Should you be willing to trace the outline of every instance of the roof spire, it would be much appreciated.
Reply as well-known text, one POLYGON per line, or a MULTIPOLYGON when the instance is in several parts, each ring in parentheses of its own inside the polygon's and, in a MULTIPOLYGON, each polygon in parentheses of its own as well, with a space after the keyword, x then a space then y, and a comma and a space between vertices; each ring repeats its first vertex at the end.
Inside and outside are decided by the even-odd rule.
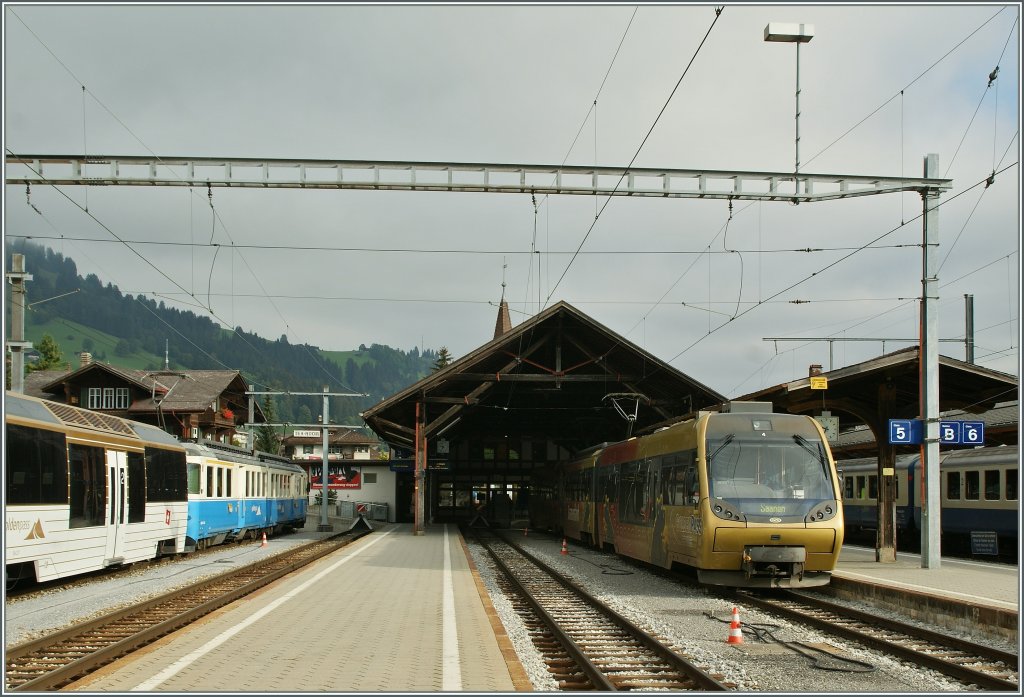
POLYGON ((503 259, 502 290, 498 314, 495 327, 494 338, 496 339, 511 330, 511 322, 509 308, 508 304, 504 297, 506 285, 505 278, 505 271, 507 268, 507 263, 503 259))

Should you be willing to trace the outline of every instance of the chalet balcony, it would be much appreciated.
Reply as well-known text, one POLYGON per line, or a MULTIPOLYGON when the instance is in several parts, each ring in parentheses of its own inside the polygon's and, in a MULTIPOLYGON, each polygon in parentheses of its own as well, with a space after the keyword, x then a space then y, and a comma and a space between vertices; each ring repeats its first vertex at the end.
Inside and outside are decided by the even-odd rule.
POLYGON ((234 414, 230 412, 226 416, 223 410, 216 411, 211 408, 208 408, 198 416, 198 426, 201 428, 234 428, 235 424, 234 414))

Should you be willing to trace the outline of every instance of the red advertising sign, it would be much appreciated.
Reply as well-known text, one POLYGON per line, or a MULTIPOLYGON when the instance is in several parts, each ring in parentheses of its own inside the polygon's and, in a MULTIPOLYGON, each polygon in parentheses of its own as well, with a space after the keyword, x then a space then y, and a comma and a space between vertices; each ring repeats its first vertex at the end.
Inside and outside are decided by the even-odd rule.
MULTIPOLYGON (((328 479, 328 490, 361 489, 361 468, 349 465, 329 464, 328 479)), ((312 465, 310 474, 311 490, 321 490, 322 466, 312 465)))

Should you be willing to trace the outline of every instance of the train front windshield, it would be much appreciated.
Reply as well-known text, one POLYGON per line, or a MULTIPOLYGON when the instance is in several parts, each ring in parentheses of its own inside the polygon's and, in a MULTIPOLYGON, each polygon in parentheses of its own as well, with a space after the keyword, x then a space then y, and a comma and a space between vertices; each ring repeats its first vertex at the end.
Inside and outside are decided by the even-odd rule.
POLYGON ((802 517, 821 501, 836 499, 830 475, 829 460, 823 443, 816 429, 805 419, 797 419, 783 415, 735 415, 719 415, 708 424, 706 445, 709 494, 713 504, 716 500, 728 502, 728 508, 736 510, 749 520, 796 516, 802 517))

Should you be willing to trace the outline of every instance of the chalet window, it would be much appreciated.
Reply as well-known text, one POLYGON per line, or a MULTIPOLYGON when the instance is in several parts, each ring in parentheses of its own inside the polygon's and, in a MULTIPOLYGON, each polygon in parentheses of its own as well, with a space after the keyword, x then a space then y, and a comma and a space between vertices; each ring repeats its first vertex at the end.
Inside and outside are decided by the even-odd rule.
POLYGON ((88 409, 102 409, 102 388, 88 388, 88 409))
POLYGON ((126 409, 130 406, 129 393, 129 388, 116 388, 115 395, 115 408, 120 409, 126 409))
POLYGON ((303 450, 303 454, 308 454, 306 455, 313 454, 314 451, 313 446, 313 445, 304 445, 302 446, 303 450))
POLYGON ((114 388, 103 388, 103 409, 114 409, 114 388))

